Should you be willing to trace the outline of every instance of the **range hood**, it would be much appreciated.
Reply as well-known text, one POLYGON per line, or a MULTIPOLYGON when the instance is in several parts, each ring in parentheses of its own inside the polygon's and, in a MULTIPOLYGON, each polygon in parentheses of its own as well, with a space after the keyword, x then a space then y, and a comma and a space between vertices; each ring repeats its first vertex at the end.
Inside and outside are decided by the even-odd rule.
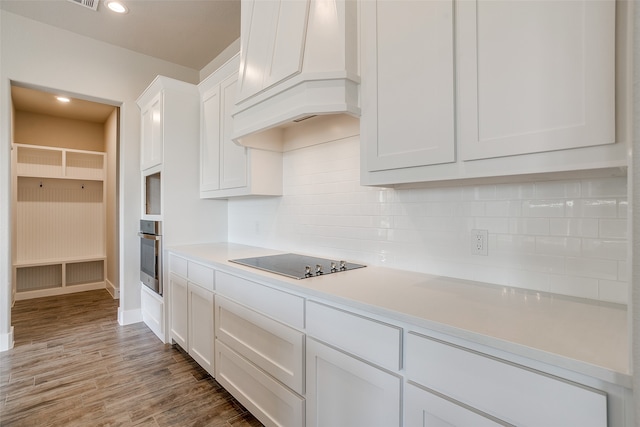
POLYGON ((355 0, 243 0, 241 4, 241 60, 238 84, 238 96, 233 117, 233 140, 238 144, 250 147, 274 150, 273 136, 278 134, 278 129, 317 115, 347 114, 356 117, 360 117, 357 36, 357 5, 355 0), (264 147, 257 134, 268 130, 270 143, 264 147))

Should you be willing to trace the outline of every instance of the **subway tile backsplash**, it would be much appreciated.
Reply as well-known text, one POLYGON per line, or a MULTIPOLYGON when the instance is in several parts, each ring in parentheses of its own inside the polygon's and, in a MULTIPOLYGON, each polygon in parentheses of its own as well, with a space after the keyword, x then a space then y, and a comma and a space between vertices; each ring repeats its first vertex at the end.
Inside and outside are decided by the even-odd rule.
POLYGON ((359 139, 350 139, 317 145, 284 153, 284 196, 275 198, 229 200, 229 241, 289 251, 298 251, 391 267, 599 300, 626 304, 628 299, 627 272, 627 185, 624 177, 400 190, 359 186, 359 139), (489 243, 488 256, 471 255, 471 229, 488 229, 489 243))

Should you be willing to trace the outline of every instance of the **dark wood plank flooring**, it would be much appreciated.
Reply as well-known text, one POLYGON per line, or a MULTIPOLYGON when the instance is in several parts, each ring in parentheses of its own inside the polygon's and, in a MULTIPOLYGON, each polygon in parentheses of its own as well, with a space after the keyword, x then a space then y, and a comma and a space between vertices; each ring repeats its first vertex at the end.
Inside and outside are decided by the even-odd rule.
POLYGON ((12 311, 15 345, 13 349, 0 353, 0 426, 192 426, 251 427, 262 425, 240 404, 186 354, 177 347, 164 344, 142 323, 121 327, 117 322, 117 302, 104 289, 56 297, 17 301, 12 311))

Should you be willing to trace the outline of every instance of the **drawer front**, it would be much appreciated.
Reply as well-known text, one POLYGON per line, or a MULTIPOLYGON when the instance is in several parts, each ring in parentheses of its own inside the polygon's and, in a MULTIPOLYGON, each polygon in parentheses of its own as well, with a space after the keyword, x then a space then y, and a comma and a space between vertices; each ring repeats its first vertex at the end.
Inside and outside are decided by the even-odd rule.
POLYGON ((304 399, 289 390, 253 365, 217 339, 216 344, 216 380, 266 426, 304 426, 304 417, 305 403, 304 399))
POLYGON ((216 299, 216 319, 215 324, 216 338, 298 393, 303 394, 303 382, 304 334, 223 297, 219 296, 216 299))
POLYGON ((363 358, 385 368, 395 371, 401 369, 401 358, 402 328, 384 323, 331 307, 312 301, 308 301, 306 323, 308 335, 340 348, 350 353, 363 358))
POLYGON ((210 267, 190 261, 188 263, 188 280, 202 287, 203 288, 213 292, 214 290, 214 270, 210 267))
POLYGON ((519 425, 547 425, 593 427, 602 427, 607 426, 606 394, 592 389, 535 371, 420 335, 409 332, 406 349, 406 367, 407 379, 512 424, 519 425))
POLYGON ((218 271, 216 273, 216 290, 218 294, 225 296, 295 328, 303 329, 304 325, 304 299, 242 278, 218 271))
POLYGON ((173 254, 170 254, 169 261, 169 270, 173 273, 181 276, 185 278, 187 277, 187 267, 188 261, 184 258, 177 256, 173 254))

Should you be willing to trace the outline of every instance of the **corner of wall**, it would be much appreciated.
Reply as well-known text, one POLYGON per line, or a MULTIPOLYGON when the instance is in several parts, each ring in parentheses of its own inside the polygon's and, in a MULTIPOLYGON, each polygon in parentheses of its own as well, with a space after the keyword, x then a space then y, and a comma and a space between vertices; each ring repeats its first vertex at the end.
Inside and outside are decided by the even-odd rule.
POLYGON ((199 72, 199 81, 201 82, 212 73, 219 68, 226 62, 230 59, 240 51, 240 37, 233 42, 215 58, 208 64, 199 72))

